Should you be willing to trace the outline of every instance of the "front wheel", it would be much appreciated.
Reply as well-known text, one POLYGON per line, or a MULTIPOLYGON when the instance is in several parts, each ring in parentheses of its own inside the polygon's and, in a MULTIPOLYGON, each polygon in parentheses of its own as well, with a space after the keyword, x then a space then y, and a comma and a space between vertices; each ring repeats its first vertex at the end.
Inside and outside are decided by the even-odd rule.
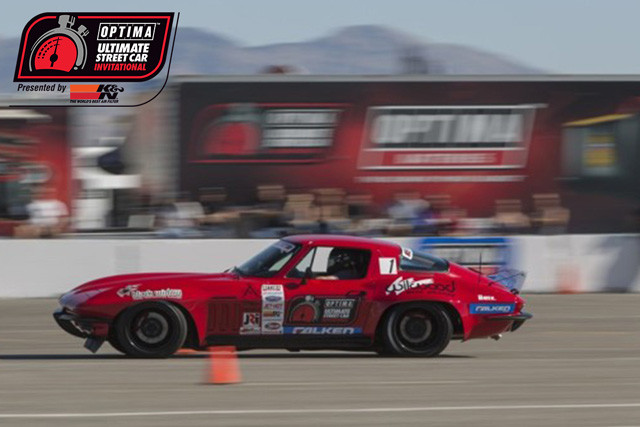
POLYGON ((173 354, 184 345, 187 334, 187 322, 182 312, 175 305, 160 301, 158 302, 147 302, 139 304, 128 309, 117 319, 115 326, 115 332, 119 349, 129 356, 135 357, 164 358, 173 354))
POLYGON ((434 357, 441 353, 447 346, 451 339, 453 331, 452 321, 445 309, 436 304, 413 303, 394 307, 386 318, 383 328, 383 334, 384 352, 389 354, 403 356, 411 356, 434 357))

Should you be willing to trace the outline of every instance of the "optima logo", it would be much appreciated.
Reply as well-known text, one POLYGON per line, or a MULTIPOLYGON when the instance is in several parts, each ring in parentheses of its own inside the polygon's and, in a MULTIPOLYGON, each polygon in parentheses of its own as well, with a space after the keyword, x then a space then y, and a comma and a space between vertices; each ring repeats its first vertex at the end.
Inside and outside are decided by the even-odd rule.
POLYGON ((359 161, 359 169, 393 169, 397 170, 436 169, 466 169, 519 168, 525 165, 537 105, 484 105, 451 106, 435 105, 413 106, 377 106, 368 108, 363 147, 359 161))
POLYGON ((77 13, 45 13, 36 16, 26 24, 22 34, 14 77, 14 81, 143 81, 151 79, 161 71, 167 58, 170 34, 174 17, 174 13, 77 13))

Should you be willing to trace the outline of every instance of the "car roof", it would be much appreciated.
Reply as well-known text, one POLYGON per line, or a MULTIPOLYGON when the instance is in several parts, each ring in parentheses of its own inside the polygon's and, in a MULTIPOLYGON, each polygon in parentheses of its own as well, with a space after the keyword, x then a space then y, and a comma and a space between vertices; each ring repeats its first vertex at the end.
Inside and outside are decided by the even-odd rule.
POLYGON ((345 235, 317 234, 307 234, 305 235, 296 235, 284 237, 284 240, 294 243, 305 244, 312 244, 320 246, 338 246, 357 247, 370 249, 377 248, 384 248, 388 250, 393 250, 397 251, 401 248, 398 244, 388 241, 376 239, 353 236, 345 235))

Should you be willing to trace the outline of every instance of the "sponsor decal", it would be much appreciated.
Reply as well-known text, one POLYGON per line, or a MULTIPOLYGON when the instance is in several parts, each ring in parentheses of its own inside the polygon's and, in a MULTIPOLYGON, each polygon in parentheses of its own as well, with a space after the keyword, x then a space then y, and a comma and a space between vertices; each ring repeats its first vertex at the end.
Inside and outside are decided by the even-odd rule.
POLYGON ((354 298, 348 298, 330 299, 328 298, 324 300, 324 308, 322 316, 323 320, 330 320, 335 319, 346 320, 350 320, 354 311, 357 300, 354 298))
POLYGON ((278 302, 272 303, 267 302, 263 303, 262 308, 264 310, 279 310, 282 306, 281 302, 279 299, 278 302))
POLYGON ((44 13, 36 16, 27 23, 23 29, 14 77, 14 81, 79 81, 83 80, 104 81, 143 81, 151 79, 161 71, 167 58, 170 34, 174 17, 174 13, 44 13))
POLYGON ((425 288, 433 285, 433 279, 431 278, 416 280, 412 278, 403 279, 402 277, 398 277, 397 279, 386 288, 386 296, 394 292, 396 296, 404 292, 412 289, 425 288))
POLYGON ((427 291, 436 292, 455 293, 455 285, 453 281, 449 284, 439 283, 434 283, 433 279, 429 278, 418 280, 411 278, 404 279, 400 276, 386 288, 386 296, 395 293, 396 296, 407 291, 427 291))
POLYGON ((114 84, 72 84, 70 87, 70 102, 72 103, 119 103, 118 94, 123 92, 124 88, 114 84))
POLYGON ((478 296, 477 296, 479 301, 495 301, 496 299, 494 296, 490 295, 486 295, 478 294, 478 296))
POLYGON ((268 318, 276 317, 282 317, 283 313, 282 311, 278 310, 267 310, 263 309, 262 314, 268 318))
POLYGON ((512 313, 515 309, 515 304, 505 303, 474 303, 470 305, 470 314, 505 314, 512 313))
POLYGON ((362 329, 359 327, 339 327, 301 326, 288 326, 284 328, 284 334, 300 334, 323 335, 353 335, 362 333, 362 329))
POLYGON ((264 324, 263 328, 268 330, 271 331, 281 331, 282 329, 282 323, 280 322, 269 322, 264 324))
POLYGON ((263 334, 283 334, 283 328, 285 304, 284 289, 282 285, 263 284, 261 288, 262 302, 262 309, 261 318, 262 326, 261 330, 263 334))
POLYGON ((117 295, 122 298, 125 297, 130 297, 134 300, 139 300, 156 298, 177 299, 182 299, 182 289, 173 289, 169 288, 157 290, 138 290, 140 284, 135 284, 133 285, 129 285, 117 291, 117 295))
POLYGON ((333 297, 317 297, 309 295, 292 300, 288 317, 288 323, 297 324, 336 323, 350 323, 355 317, 356 312, 359 300, 357 297, 343 297, 339 296, 333 297))
POLYGON ((242 323, 239 332, 241 335, 252 334, 259 334, 261 327, 261 314, 256 312, 243 312, 242 323))
POLYGON ((382 170, 474 169, 491 169, 520 168, 525 166, 535 114, 538 105, 495 105, 473 106, 414 105, 408 106, 376 106, 368 109, 361 155, 359 161, 359 169, 382 170))
POLYGON ((279 295, 270 295, 266 297, 263 299, 269 303, 276 303, 282 301, 282 297, 279 295))
POLYGON ((317 323, 320 319, 322 308, 322 301, 317 299, 314 296, 308 295, 303 298, 292 301, 291 304, 289 314, 289 322, 294 323, 317 323))
POLYGON ((379 269, 381 275, 397 275, 397 259, 394 257, 379 257, 379 269))

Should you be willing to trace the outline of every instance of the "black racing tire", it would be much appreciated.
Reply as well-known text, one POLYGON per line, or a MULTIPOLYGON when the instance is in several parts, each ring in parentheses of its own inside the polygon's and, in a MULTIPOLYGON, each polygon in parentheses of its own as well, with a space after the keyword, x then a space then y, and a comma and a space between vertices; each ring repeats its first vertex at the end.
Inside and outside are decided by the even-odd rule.
POLYGON ((123 353, 131 357, 146 358, 165 358, 172 355, 183 346, 187 336, 188 326, 187 321, 180 309, 173 305, 163 301, 155 301, 142 303, 129 308, 117 318, 115 325, 115 340, 123 353))
POLYGON ((125 352, 118 339, 118 337, 113 329, 111 330, 107 338, 108 343, 116 350, 119 352, 124 354, 125 352))
POLYGON ((438 355, 449 345, 453 332, 453 326, 450 317, 445 309, 441 305, 430 303, 411 303, 393 307, 386 317, 382 326, 382 335, 385 350, 381 353, 396 356, 433 357, 438 355))

